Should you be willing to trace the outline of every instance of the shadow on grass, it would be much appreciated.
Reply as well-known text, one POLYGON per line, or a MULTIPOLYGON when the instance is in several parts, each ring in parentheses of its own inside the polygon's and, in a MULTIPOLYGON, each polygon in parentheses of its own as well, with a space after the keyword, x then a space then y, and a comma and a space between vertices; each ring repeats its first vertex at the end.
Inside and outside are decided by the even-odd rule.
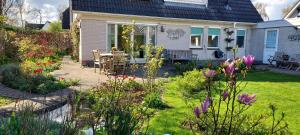
POLYGON ((281 73, 277 73, 269 71, 250 71, 247 75, 245 81, 254 82, 300 82, 300 76, 298 75, 290 75, 281 73))

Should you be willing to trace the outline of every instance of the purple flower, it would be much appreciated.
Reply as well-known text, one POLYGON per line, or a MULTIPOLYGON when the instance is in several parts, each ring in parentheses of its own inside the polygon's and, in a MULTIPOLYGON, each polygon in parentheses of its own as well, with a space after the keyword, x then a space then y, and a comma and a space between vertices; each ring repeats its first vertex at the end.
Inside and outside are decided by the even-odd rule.
POLYGON ((194 113, 197 118, 200 118, 200 112, 201 114, 199 107, 195 107, 194 109, 194 113))
POLYGON ((231 75, 234 74, 236 67, 235 69, 235 65, 233 61, 232 63, 231 63, 227 66, 225 68, 225 72, 227 75, 231 75))
POLYGON ((252 105, 252 102, 253 104, 256 100, 256 95, 254 95, 256 94, 250 95, 246 93, 243 94, 238 96, 238 99, 239 103, 247 105, 252 105))
POLYGON ((210 105, 210 97, 209 99, 208 95, 203 103, 201 103, 202 112, 205 113, 207 112, 210 105))
POLYGON ((217 72, 214 70, 206 69, 208 70, 203 70, 203 74, 206 78, 207 79, 212 78, 217 75, 217 72))
POLYGON ((223 102, 224 101, 229 97, 229 93, 230 92, 226 91, 222 94, 223 98, 223 102))
POLYGON ((244 64, 246 65, 248 69, 250 68, 253 63, 255 59, 255 57, 251 55, 247 55, 249 56, 244 56, 243 59, 244 64))

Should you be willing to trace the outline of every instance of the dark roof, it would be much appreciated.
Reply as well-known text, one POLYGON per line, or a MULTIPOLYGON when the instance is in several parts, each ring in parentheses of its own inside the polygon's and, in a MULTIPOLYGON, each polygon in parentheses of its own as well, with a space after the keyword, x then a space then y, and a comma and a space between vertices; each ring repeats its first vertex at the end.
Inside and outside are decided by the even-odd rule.
POLYGON ((65 29, 70 29, 70 8, 67 8, 62 14, 62 28, 65 29))
POLYGON ((30 23, 26 22, 25 24, 25 28, 30 29, 34 29, 39 30, 43 28, 45 24, 40 24, 30 23))
POLYGON ((250 0, 230 0, 229 3, 230 7, 229 10, 225 8, 225 4, 227 0, 209 0, 208 7, 201 5, 193 4, 189 4, 170 2, 165 2, 162 0, 72 0, 72 10, 80 11, 97 12, 123 14, 133 15, 148 16, 158 17, 175 18, 191 19, 204 20, 227 21, 240 22, 246 22, 255 23, 263 21, 261 17, 254 6, 250 0))

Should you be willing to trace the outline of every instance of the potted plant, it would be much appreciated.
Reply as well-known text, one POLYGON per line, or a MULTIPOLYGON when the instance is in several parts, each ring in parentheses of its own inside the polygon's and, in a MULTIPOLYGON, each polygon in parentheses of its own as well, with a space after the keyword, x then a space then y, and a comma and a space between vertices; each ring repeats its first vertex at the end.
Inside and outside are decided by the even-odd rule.
POLYGON ((112 47, 112 52, 118 51, 119 50, 115 47, 112 47))

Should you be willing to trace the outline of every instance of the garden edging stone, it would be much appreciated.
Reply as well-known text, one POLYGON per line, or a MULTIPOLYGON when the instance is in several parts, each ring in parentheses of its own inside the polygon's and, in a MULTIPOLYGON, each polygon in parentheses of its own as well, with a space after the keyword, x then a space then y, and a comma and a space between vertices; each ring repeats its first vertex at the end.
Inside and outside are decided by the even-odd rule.
POLYGON ((34 112, 39 113, 45 112, 46 111, 50 111, 60 107, 66 104, 68 100, 72 95, 74 91, 74 88, 72 87, 67 88, 59 90, 56 91, 45 95, 32 94, 27 92, 24 92, 10 88, 9 88, 4 85, 0 83, 0 96, 2 96, 15 99, 15 102, 8 104, 9 105, 0 106, 0 114, 5 116, 10 114, 13 112, 18 112, 21 108, 25 106, 32 105, 34 108, 34 112))

